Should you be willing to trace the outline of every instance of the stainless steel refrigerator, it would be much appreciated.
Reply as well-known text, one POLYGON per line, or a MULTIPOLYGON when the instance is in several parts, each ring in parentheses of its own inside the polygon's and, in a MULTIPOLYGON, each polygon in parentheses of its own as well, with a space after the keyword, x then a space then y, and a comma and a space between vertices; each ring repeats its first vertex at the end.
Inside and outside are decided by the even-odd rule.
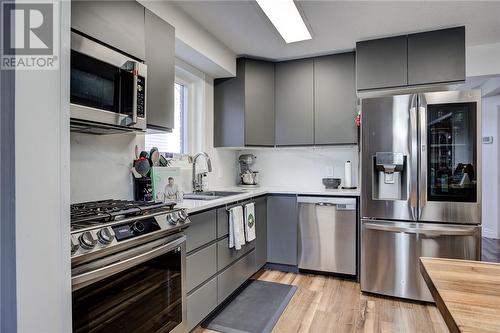
POLYGON ((467 91, 449 91, 362 99, 362 146, 361 249, 361 287, 363 291, 417 300, 429 301, 433 300, 419 270, 419 257, 423 256, 462 259, 481 260, 481 96, 479 90, 467 91))

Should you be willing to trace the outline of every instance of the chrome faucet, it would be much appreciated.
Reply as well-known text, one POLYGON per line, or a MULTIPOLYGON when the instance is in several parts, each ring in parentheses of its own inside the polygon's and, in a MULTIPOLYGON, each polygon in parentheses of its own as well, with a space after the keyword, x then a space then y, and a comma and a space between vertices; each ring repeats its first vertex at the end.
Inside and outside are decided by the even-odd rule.
POLYGON ((192 178, 193 192, 202 192, 203 190, 202 178, 205 173, 196 174, 196 162, 199 156, 204 156, 207 164, 208 173, 212 171, 211 161, 207 153, 203 152, 201 152, 196 154, 193 158, 192 163, 192 178))

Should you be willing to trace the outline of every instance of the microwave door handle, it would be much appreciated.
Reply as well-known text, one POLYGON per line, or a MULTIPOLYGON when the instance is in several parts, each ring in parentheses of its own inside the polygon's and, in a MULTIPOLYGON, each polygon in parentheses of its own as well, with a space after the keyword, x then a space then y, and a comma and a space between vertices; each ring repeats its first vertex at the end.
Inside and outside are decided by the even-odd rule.
POLYGON ((131 125, 135 125, 137 122, 137 101, 138 81, 138 67, 137 63, 134 63, 133 72, 133 100, 132 109, 133 111, 132 116, 132 120, 131 125))
POLYGON ((155 248, 151 250, 133 257, 87 272, 77 275, 72 277, 72 289, 77 290, 115 274, 140 264, 171 251, 180 246, 185 241, 185 237, 178 238, 179 239, 155 248))
POLYGON ((132 111, 131 122, 127 122, 127 126, 135 125, 136 124, 138 120, 137 107, 137 101, 138 81, 138 77, 139 67, 137 62, 133 61, 128 61, 121 67, 123 68, 131 73, 132 73, 132 80, 133 85, 132 98, 132 111))

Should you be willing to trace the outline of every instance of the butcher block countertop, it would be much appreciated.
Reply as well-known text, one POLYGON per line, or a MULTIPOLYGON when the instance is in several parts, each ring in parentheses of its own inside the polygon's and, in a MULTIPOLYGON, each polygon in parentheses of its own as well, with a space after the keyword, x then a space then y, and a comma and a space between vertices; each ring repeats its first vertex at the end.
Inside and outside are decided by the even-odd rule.
POLYGON ((500 264, 475 261, 429 258, 424 257, 420 259, 420 270, 447 325, 451 332, 500 332, 500 264))

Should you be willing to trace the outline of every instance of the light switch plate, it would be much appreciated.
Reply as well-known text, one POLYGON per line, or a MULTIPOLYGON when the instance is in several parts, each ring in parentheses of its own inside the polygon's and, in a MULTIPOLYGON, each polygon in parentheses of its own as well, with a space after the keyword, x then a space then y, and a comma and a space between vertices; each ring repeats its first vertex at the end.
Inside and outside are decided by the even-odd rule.
POLYGON ((492 144, 493 142, 493 136, 485 136, 483 137, 482 138, 482 143, 485 144, 492 144))
POLYGON ((334 167, 332 166, 327 166, 326 169, 326 176, 329 177, 333 177, 334 175, 334 167))

